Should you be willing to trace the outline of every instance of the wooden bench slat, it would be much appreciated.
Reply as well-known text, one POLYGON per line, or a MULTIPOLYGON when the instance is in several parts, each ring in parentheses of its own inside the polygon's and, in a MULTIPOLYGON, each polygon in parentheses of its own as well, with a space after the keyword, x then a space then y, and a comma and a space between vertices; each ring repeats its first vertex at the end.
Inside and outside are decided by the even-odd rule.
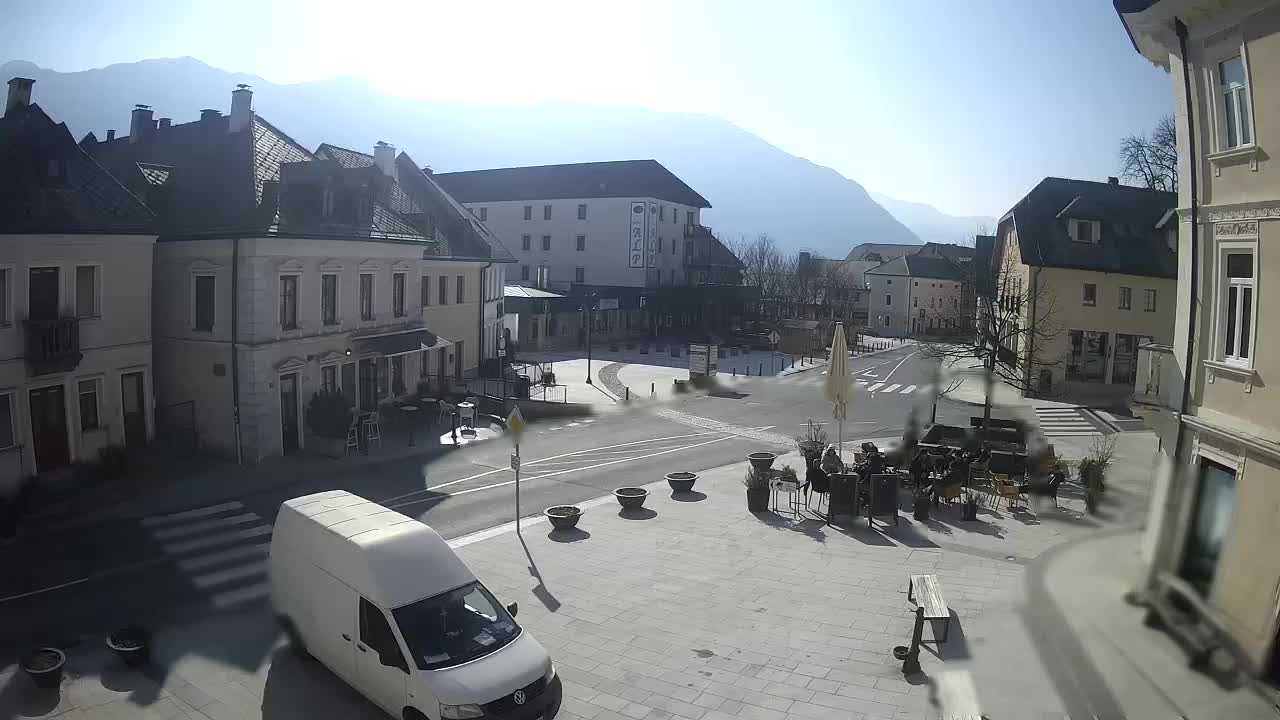
POLYGON ((912 575, 911 580, 915 599, 918 605, 924 609, 924 614, 927 619, 941 619, 949 617, 949 609, 943 597, 935 575, 912 575))

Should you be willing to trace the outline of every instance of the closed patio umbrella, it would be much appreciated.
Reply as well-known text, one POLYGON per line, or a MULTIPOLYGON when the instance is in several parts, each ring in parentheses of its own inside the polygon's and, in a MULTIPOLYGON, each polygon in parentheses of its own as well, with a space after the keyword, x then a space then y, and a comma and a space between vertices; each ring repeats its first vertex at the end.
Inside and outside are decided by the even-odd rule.
POLYGON ((848 404, 850 400, 848 352, 847 343, 843 323, 836 323, 826 381, 826 396, 832 404, 832 417, 838 421, 838 446, 842 462, 843 421, 847 416, 848 404))

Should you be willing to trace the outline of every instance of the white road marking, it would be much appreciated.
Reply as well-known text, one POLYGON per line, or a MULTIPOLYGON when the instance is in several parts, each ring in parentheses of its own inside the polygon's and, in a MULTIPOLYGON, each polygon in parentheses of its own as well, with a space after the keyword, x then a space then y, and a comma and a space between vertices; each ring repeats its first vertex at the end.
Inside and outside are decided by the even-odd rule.
POLYGON ((196 550, 269 534, 272 532, 272 527, 265 525, 198 538, 193 540, 176 543, 171 543, 163 546, 165 552, 169 554, 180 554, 196 550))
POLYGON ((270 543, 261 543, 263 544, 250 545, 233 548, 229 550, 198 556, 179 561, 178 565, 183 571, 190 572, 230 561, 258 555, 264 555, 268 553, 270 548, 270 543))
POLYGON ((903 394, 907 394, 915 392, 918 386, 913 384, 914 385, 909 385, 904 388, 901 392, 903 394))
POLYGON ((252 576, 262 574, 267 571, 267 561, 263 560, 197 576, 192 579, 197 586, 203 589, 252 576))
POLYGON ((270 582, 265 582, 214 595, 211 600, 215 607, 222 608, 265 597, 270 596, 270 582))
POLYGON ((900 360, 888 374, 884 379, 886 382, 891 379, 893 374, 908 360, 920 352, 918 351, 914 351, 907 355, 900 360))
POLYGON ((883 387, 885 383, 882 382, 878 382, 866 388, 868 391, 873 393, 877 391, 879 388, 883 387))
POLYGON ((893 384, 884 388, 882 392, 892 393, 898 390, 902 386, 899 384, 893 384))
POLYGON ((146 517, 142 519, 143 526, 152 526, 213 515, 223 511, 243 509, 244 505, 238 501, 232 501, 226 503, 165 515, 146 517))
POLYGON ((158 540, 170 540, 201 533, 210 530, 244 524, 261 520, 259 516, 253 513, 245 513, 200 522, 185 524, 167 528, 152 530, 152 536, 158 540))

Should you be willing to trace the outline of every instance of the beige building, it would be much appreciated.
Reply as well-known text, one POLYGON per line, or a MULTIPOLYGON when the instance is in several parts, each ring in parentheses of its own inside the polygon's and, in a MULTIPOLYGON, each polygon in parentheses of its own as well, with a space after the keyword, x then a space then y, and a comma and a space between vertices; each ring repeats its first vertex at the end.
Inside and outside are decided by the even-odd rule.
POLYGON ((70 133, 31 102, 33 80, 11 79, 4 115, 0 120, 0 185, 8 195, 0 206, 0 499, 14 493, 25 478, 50 475, 75 463, 94 462, 108 446, 142 447, 155 432, 152 403, 152 332, 150 314, 151 261, 155 238, 153 213, 78 148, 70 133))
POLYGON ((309 434, 304 419, 308 401, 319 391, 341 392, 364 411, 415 391, 421 380, 443 385, 475 374, 482 351, 496 352, 501 324, 484 312, 486 305, 500 303, 493 266, 511 259, 491 233, 436 185, 408 156, 381 142, 368 155, 327 145, 311 153, 252 111, 250 90, 242 87, 233 93, 230 116, 205 110, 198 121, 175 125, 143 106, 134 110, 129 136, 81 145, 146 200, 160 215, 160 235, 155 254, 156 397, 163 406, 191 406, 201 446, 253 461, 306 448, 309 434))
POLYGON ((973 248, 927 242, 912 252, 887 261, 864 272, 869 292, 868 309, 870 327, 881 335, 893 337, 941 337, 971 332, 975 310, 974 297, 973 248))
POLYGON ((1265 307, 1280 297, 1280 262, 1263 248, 1280 245, 1280 166, 1273 163, 1280 146, 1280 2, 1165 1, 1125 3, 1120 16, 1141 55, 1169 71, 1179 147, 1179 258, 1175 332, 1168 348, 1151 347, 1145 354, 1137 391, 1157 407, 1151 417, 1159 422, 1164 465, 1152 504, 1146 548, 1151 570, 1149 581, 1174 575, 1193 586, 1209 611, 1203 614, 1224 631, 1251 673, 1277 682, 1280 593, 1280 554, 1275 551, 1280 490, 1280 355, 1280 336, 1266 330, 1265 307))
POLYGON ((1132 392, 1139 345, 1145 342, 1168 343, 1173 336, 1177 264, 1172 217, 1174 194, 1122 185, 1113 177, 1107 183, 1046 177, 999 220, 992 255, 998 308, 1010 309, 1020 329, 1003 332, 1026 388, 1041 395, 1088 399, 1128 396, 1132 392))

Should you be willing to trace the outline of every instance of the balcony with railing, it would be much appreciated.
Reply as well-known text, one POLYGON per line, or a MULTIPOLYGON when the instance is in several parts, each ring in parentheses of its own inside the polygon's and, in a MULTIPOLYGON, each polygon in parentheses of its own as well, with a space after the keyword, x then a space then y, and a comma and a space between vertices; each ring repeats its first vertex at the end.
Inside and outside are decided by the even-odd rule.
POLYGON ((79 319, 72 317, 51 319, 29 319, 25 321, 25 334, 26 342, 24 355, 28 368, 29 374, 35 376, 69 371, 75 368, 81 360, 79 319))

